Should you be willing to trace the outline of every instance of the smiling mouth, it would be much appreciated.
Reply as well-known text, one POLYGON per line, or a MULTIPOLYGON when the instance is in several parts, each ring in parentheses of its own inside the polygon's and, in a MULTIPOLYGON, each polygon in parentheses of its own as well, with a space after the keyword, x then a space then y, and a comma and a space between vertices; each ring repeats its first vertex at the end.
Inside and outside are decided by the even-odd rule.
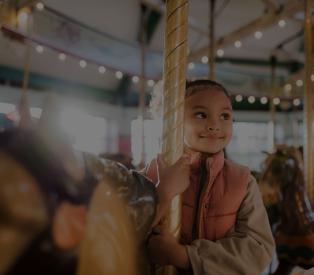
POLYGON ((200 138, 207 139, 224 139, 224 137, 220 137, 215 135, 208 135, 204 136, 200 136, 200 138))

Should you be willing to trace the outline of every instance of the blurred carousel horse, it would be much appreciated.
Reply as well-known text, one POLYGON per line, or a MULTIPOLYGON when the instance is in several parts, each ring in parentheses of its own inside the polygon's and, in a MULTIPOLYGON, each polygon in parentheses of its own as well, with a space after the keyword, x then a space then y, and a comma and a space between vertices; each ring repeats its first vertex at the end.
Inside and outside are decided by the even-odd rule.
POLYGON ((305 268, 314 267, 314 214, 305 190, 305 186, 302 167, 302 158, 299 149, 282 145, 277 147, 276 152, 268 155, 264 163, 264 168, 262 173, 260 186, 263 194, 265 206, 268 210, 272 210, 270 214, 270 219, 276 242, 276 248, 279 261, 279 266, 274 274, 289 274, 294 266, 298 265, 305 268))
POLYGON ((34 131, 16 129, 0 133, 0 274, 15 275, 23 274, 42 275, 63 274, 96 275, 145 274, 146 269, 142 267, 143 263, 138 260, 144 255, 139 255, 139 247, 142 246, 148 233, 155 214, 156 197, 154 187, 148 179, 134 171, 130 171, 115 162, 103 161, 91 155, 85 154, 75 154, 62 142, 47 142, 43 136, 34 131))

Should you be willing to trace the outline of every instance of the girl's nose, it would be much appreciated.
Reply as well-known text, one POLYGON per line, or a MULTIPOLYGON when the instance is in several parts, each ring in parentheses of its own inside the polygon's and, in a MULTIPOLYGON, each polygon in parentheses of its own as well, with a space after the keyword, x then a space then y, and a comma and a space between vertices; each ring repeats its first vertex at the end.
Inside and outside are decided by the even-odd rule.
POLYGON ((218 123, 215 121, 210 121, 207 125, 207 130, 210 131, 218 131, 220 130, 219 123, 218 123))
POLYGON ((221 129, 217 126, 208 126, 207 129, 209 131, 218 131, 221 129))

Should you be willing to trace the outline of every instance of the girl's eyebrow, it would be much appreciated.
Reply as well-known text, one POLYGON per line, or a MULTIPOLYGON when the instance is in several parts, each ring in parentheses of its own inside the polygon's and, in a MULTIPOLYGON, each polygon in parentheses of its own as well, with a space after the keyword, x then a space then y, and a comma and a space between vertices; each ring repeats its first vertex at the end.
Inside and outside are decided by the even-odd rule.
MULTIPOLYGON (((200 105, 196 105, 192 107, 193 111, 195 109, 203 109, 207 110, 208 108, 204 106, 200 105)), ((232 111, 232 108, 228 107, 224 107, 220 110, 225 110, 232 111)))
POLYGON ((192 109, 207 109, 207 107, 200 105, 195 105, 195 107, 194 105, 192 109))
POLYGON ((225 107, 221 110, 225 110, 232 111, 232 108, 228 107, 225 107))

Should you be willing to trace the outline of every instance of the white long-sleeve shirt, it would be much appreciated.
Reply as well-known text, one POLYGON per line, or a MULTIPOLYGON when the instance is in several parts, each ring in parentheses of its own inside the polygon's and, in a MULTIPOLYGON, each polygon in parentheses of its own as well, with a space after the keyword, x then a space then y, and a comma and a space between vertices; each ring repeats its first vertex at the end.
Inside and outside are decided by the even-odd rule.
POLYGON ((271 260, 275 249, 275 245, 268 220, 267 214, 255 178, 251 176, 248 186, 247 193, 239 209, 235 226, 231 229, 223 239, 213 241, 202 239, 194 240, 187 248, 188 253, 192 268, 192 274, 199 275, 260 275, 271 260))

